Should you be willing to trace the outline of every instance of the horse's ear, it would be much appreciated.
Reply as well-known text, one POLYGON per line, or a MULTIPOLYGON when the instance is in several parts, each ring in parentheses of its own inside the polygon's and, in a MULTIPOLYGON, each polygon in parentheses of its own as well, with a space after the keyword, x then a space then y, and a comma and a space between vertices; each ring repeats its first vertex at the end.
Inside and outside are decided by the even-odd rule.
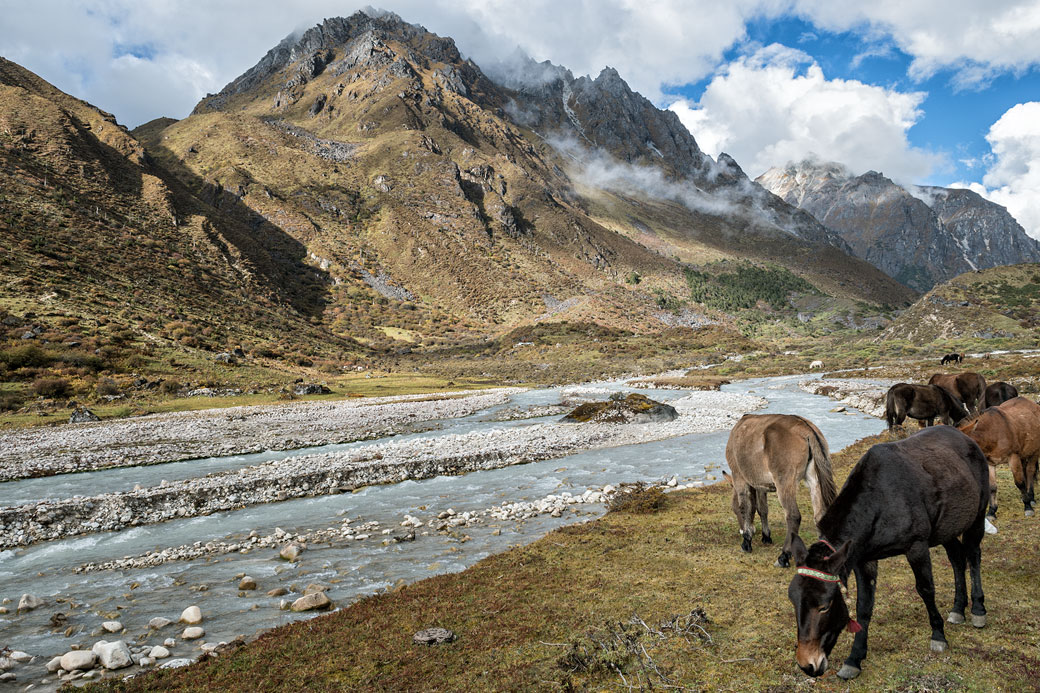
POLYGON ((723 469, 722 474, 725 480, 729 482, 732 486, 733 482, 733 479, 729 473, 724 470, 723 469))
POLYGON ((792 556, 794 559, 796 566, 804 565, 807 557, 808 551, 804 543, 799 535, 795 534, 792 540, 791 546, 792 556))
POLYGON ((837 550, 826 559, 826 564, 829 572, 838 573, 845 564, 848 557, 848 554, 851 549, 852 544, 851 540, 846 540, 837 550))

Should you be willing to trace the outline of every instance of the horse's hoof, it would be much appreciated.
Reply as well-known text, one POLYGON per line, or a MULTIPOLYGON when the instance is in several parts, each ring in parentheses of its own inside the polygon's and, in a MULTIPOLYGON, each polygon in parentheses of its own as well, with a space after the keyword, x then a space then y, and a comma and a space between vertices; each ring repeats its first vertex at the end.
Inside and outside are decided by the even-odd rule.
POLYGON ((986 614, 979 615, 973 614, 971 619, 972 625, 976 628, 981 628, 985 627, 986 623, 986 614))
POLYGON ((945 651, 947 647, 947 643, 945 641, 935 640, 934 639, 930 641, 930 648, 932 652, 940 653, 945 651))
POLYGON ((848 664, 844 664, 837 673, 838 676, 844 680, 850 680, 856 678, 861 673, 861 669, 857 667, 848 664))
POLYGON ((765 545, 772 545, 773 543, 773 539, 772 541, 771 535, 764 535, 766 534, 762 535, 762 543, 765 545))
POLYGON ((1026 517, 1030 517, 1034 516, 1035 512, 1032 508, 1030 508, 1025 510, 1025 515, 1026 517))
POLYGON ((951 611, 948 616, 947 621, 952 624, 961 624, 965 623, 965 618, 963 614, 956 612, 951 611))
POLYGON ((788 568, 790 565, 789 555, 785 552, 780 554, 776 561, 774 565, 781 568, 788 568))
POLYGON ((991 522, 990 522, 989 518, 986 518, 985 523, 985 533, 990 534, 996 534, 998 531, 997 527, 991 522))
POLYGON ((745 538, 741 543, 741 549, 746 553, 752 553, 752 544, 750 539, 745 538))

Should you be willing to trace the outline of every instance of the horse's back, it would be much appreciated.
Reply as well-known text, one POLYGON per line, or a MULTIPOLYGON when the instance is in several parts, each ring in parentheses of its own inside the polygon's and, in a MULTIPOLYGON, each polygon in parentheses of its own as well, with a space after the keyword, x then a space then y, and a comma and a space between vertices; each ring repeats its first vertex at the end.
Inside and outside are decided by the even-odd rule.
POLYGON ((1023 457, 1032 457, 1040 453, 1040 404, 1024 397, 1015 397, 1004 402, 998 406, 997 410, 1004 414, 1009 426, 1016 438, 1023 457))
POLYGON ((988 500, 988 464, 977 443, 953 427, 940 426, 927 428, 903 440, 875 445, 860 460, 850 474, 842 493, 847 494, 846 489, 872 498, 879 518, 878 529, 892 546, 904 545, 908 534, 921 534, 920 538, 934 545, 958 536, 968 529, 985 511, 988 500))
POLYGON ((807 439, 809 435, 818 434, 822 440, 822 435, 812 423, 796 415, 778 414, 748 414, 741 418, 731 431, 726 449, 726 459, 732 473, 753 486, 766 486, 774 484, 771 469, 788 457, 806 457, 808 452, 807 439))

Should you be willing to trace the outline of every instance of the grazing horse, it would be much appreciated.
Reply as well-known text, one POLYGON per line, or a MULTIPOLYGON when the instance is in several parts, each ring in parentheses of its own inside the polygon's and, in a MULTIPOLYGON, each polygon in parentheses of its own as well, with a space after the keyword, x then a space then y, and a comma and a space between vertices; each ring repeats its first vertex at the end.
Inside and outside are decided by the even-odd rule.
POLYGON ((867 639, 874 605, 878 560, 905 554, 915 575, 917 592, 925 603, 932 631, 930 649, 939 653, 946 648, 943 619, 936 605, 929 547, 942 544, 953 567, 955 588, 954 605, 948 616, 949 623, 963 623, 967 598, 965 567, 970 565, 972 625, 981 629, 986 620, 980 569, 981 549, 989 485, 986 458, 975 442, 952 427, 927 428, 904 440, 875 445, 858 461, 836 499, 819 523, 821 539, 807 548, 797 536, 792 547, 798 569, 789 586, 788 594, 795 607, 798 641, 795 660, 805 673, 818 677, 828 669, 828 658, 841 631, 847 627, 856 634, 851 651, 837 675, 846 680, 858 675, 867 652, 867 639), (857 577, 856 621, 850 618, 844 592, 850 572, 857 577))
POLYGON ((984 402, 985 408, 994 407, 998 406, 1004 402, 1019 396, 1017 388, 1011 384, 1001 381, 989 384, 985 391, 984 402))
POLYGON ((809 365, 810 370, 822 369, 824 364, 823 364, 822 360, 813 360, 809 365))
POLYGON ((962 363, 965 354, 950 353, 941 358, 940 365, 946 365, 949 363, 962 363))
POLYGON ((943 424, 957 423, 967 417, 968 413, 958 399, 942 388, 934 385, 923 385, 904 383, 898 383, 890 388, 886 396, 886 419, 889 430, 902 425, 907 417, 916 419, 925 426, 932 426, 937 416, 943 424))
POLYGON ((984 377, 978 373, 970 372, 948 375, 942 374, 934 374, 929 380, 929 384, 938 385, 960 399, 971 415, 975 415, 980 411, 987 385, 984 377))
POLYGON ((1015 397, 995 407, 986 409, 975 419, 958 426, 960 430, 970 437, 980 446, 990 465, 990 515, 995 518, 997 509, 997 490, 995 472, 995 465, 1005 463, 1009 465, 1015 482, 1021 493, 1026 517, 1034 514, 1034 487, 1040 455, 1040 405, 1025 397, 1015 397))
POLYGON ((730 433, 725 454, 732 476, 724 474, 733 485, 732 508, 738 520, 742 537, 742 550, 751 552, 751 539, 754 529, 754 515, 757 510, 762 522, 762 540, 764 544, 772 544, 768 518, 767 491, 776 491, 785 514, 787 529, 782 551, 775 564, 780 567, 788 567, 791 554, 791 543, 799 531, 801 519, 797 498, 798 482, 804 479, 809 487, 815 521, 819 519, 834 500, 836 492, 827 442, 818 428, 808 420, 796 415, 768 414, 757 415, 747 414, 740 419, 730 433))

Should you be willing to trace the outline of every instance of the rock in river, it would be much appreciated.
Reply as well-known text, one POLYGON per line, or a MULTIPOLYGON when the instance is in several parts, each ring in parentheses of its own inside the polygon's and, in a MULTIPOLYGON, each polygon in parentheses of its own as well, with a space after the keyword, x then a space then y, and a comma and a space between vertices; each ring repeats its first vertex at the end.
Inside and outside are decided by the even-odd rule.
POLYGON ((244 576, 240 581, 238 587, 239 590, 257 590, 257 584, 256 580, 249 576, 244 576))
POLYGON ((149 627, 156 630, 161 629, 172 623, 172 620, 162 617, 153 617, 149 622, 149 627))
POLYGON ((117 633, 123 630, 123 624, 117 621, 107 621, 102 623, 102 627, 106 632, 111 633, 117 633))
POLYGON ((22 595, 17 608, 17 611, 31 611, 44 605, 45 601, 35 595, 26 593, 22 595))
POLYGON ((298 612, 328 608, 332 603, 328 597, 322 590, 299 598, 292 603, 290 609, 295 612, 298 612))
POLYGON ((191 625, 195 625, 201 623, 203 620, 202 612, 198 606, 193 605, 184 609, 180 617, 179 622, 191 625))
POLYGON ((674 421, 678 416, 678 412, 673 406, 655 401, 641 394, 634 393, 622 398, 613 398, 604 402, 591 402, 580 405, 560 420, 564 423, 600 422, 607 423, 653 423, 674 421))
POLYGON ((96 661, 96 655, 91 650, 74 650, 63 655, 60 660, 60 668, 67 671, 92 669, 96 661))
POLYGON ((283 547, 279 553, 280 557, 289 562, 295 562, 298 557, 304 548, 301 544, 294 542, 283 547))
POLYGON ((112 670, 124 668, 133 665, 132 654, 124 641, 119 640, 112 642, 108 642, 100 641, 94 648, 101 665, 107 669, 112 670))
POLYGON ((196 626, 185 628, 180 637, 185 640, 192 640, 200 638, 205 635, 205 631, 203 628, 196 626))

